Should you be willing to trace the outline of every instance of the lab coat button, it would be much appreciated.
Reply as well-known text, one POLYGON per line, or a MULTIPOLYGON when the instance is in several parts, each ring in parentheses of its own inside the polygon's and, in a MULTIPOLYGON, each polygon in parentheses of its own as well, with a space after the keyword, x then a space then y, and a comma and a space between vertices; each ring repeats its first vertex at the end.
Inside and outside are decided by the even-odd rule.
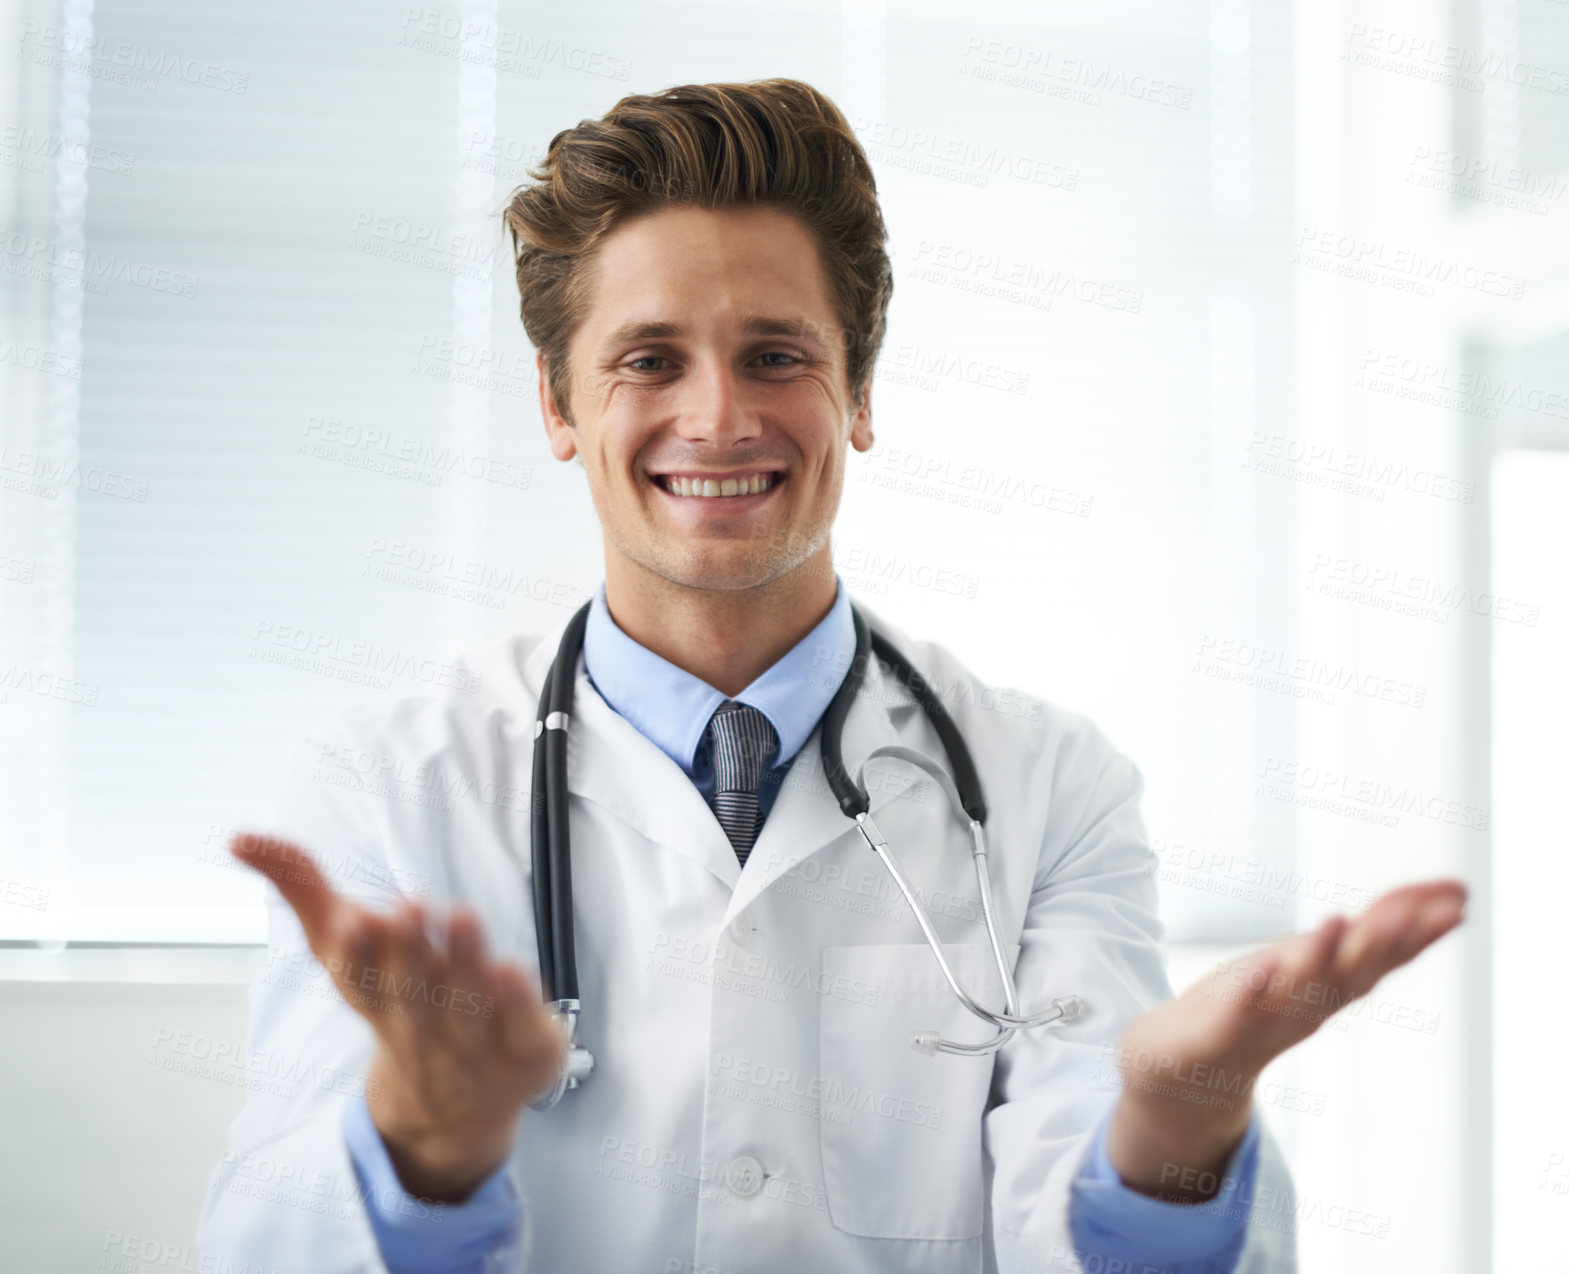
POLYGON ((756 932, 756 927, 753 921, 748 917, 743 915, 731 922, 729 929, 731 935, 735 942, 741 945, 746 945, 751 942, 756 932))
POLYGON ((751 1156, 740 1156, 731 1161, 727 1169, 726 1176, 727 1183, 732 1191, 739 1196, 748 1197, 755 1194, 762 1186, 764 1175, 760 1162, 751 1156))

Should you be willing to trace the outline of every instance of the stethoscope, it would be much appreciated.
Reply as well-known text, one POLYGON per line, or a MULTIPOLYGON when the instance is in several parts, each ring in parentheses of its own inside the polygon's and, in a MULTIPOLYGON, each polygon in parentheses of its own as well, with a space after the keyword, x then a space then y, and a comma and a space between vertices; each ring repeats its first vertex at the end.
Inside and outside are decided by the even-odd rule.
MULTIPOLYGON (((1051 1009, 1020 1017, 1014 977, 998 936, 988 870, 985 831, 986 807, 974 763, 959 731, 922 676, 882 633, 872 631, 858 609, 851 605, 857 647, 850 668, 821 720, 820 749, 825 775, 840 806, 892 876, 909 905, 953 993, 970 1012, 1000 1029, 993 1037, 975 1045, 950 1041, 929 1030, 914 1035, 911 1047, 929 1056, 940 1052, 973 1056, 993 1053, 1021 1030, 1076 1018, 1086 1006, 1074 994, 1053 1000, 1051 1009), (973 844, 973 858, 988 936, 1005 992, 1007 1012, 995 1012, 981 1006, 962 986, 925 909, 869 813, 870 800, 863 779, 850 777, 842 758, 842 733, 847 714, 873 654, 890 666, 921 707, 942 741, 953 772, 953 778, 919 752, 893 744, 873 749, 862 766, 879 756, 892 756, 922 768, 944 790, 952 808, 966 815, 973 844)), ((534 903, 541 982, 555 997, 548 1006, 564 1029, 568 1057, 553 1086, 528 1104, 548 1110, 592 1072, 593 1057, 575 1041, 580 1008, 575 954, 566 778, 567 740, 574 683, 591 603, 585 603, 567 624, 541 694, 534 734, 531 829, 534 903)))

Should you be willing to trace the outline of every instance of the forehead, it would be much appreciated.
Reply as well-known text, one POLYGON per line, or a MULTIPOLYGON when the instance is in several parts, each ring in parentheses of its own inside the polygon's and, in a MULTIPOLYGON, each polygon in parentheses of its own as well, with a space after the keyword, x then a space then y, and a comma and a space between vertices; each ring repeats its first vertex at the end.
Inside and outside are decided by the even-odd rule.
POLYGON ((770 325, 754 321, 761 317, 784 319, 801 334, 831 345, 836 319, 815 239, 805 225, 791 215, 770 207, 716 210, 682 206, 645 215, 617 228, 601 242, 594 262, 589 305, 579 336, 594 347, 610 340, 691 331, 708 324, 738 325, 753 332, 771 334, 770 325))

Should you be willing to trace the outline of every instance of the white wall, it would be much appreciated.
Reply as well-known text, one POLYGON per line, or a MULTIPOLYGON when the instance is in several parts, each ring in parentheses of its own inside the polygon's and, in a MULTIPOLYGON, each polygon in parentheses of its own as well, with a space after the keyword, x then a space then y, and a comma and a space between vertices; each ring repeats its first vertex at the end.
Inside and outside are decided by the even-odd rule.
POLYGON ((227 1125, 243 1100, 247 1003, 243 981, 262 953, 226 951, 142 952, 129 958, 113 952, 0 952, 0 1106, 4 1112, 4 1152, 0 1156, 0 1225, 5 1235, 0 1267, 45 1274, 198 1269, 192 1236, 209 1175, 220 1159, 227 1125), (129 980, 124 976, 139 960, 146 976, 177 980, 129 980), (33 980, 49 962, 55 964, 51 980, 33 980), (198 1055, 221 1054, 210 1064, 198 1055))

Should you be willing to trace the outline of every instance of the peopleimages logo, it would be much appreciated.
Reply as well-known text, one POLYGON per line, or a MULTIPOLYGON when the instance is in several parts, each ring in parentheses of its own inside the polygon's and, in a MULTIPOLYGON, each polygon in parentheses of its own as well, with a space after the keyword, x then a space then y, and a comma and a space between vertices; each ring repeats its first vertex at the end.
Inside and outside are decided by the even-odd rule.
POLYGON ((1293 263, 1430 297, 1436 295, 1437 284, 1518 300, 1523 297, 1526 279, 1407 245, 1391 245, 1382 240, 1341 232, 1335 229, 1304 226, 1300 229, 1293 263))
POLYGON ((1398 826, 1398 815, 1409 813, 1469 830, 1486 830, 1490 820, 1490 808, 1473 806, 1404 784, 1398 786, 1379 779, 1270 757, 1262 766, 1261 783, 1255 794, 1289 801, 1294 804, 1323 809, 1391 827, 1398 826))
POLYGON ((429 685, 477 693, 481 686, 482 677, 458 664, 416 655, 369 641, 348 639, 340 635, 299 625, 262 620, 258 622, 252 637, 251 655, 271 662, 303 667, 308 666, 289 657, 325 665, 336 663, 371 675, 404 677, 429 685))
POLYGON ((629 80, 631 60, 600 51, 547 38, 538 38, 529 31, 462 17, 440 9, 408 6, 404 11, 398 45, 537 79, 546 66, 621 81, 629 80))
POLYGON ((12 124, 0 131, 0 151, 9 152, 14 159, 0 154, 0 163, 36 172, 43 171, 44 165, 61 161, 111 174, 131 175, 135 164, 135 155, 98 144, 69 139, 61 135, 12 124))
POLYGON ((200 282, 199 277, 151 263, 74 247, 62 249, 56 241, 40 236, 31 236, 0 226, 0 265, 6 272, 28 277, 51 278, 64 284, 103 294, 110 282, 128 284, 190 299, 196 297, 200 282))
POLYGON ((879 448, 863 457, 856 471, 863 480, 899 491, 930 496, 946 502, 971 504, 999 513, 1006 502, 1082 517, 1091 516, 1094 498, 1037 480, 1016 470, 997 470, 969 464, 956 464, 951 457, 924 454, 897 447, 879 448))
POLYGON ((1095 107, 1101 104, 1103 93, 1187 111, 1194 95, 1191 87, 1053 49, 1017 45, 1007 41, 972 35, 968 39, 958 73, 1060 96, 1064 87, 1076 90, 1072 99, 1095 107))
POLYGON ((1500 409, 1546 415, 1569 422, 1569 393, 1528 385, 1485 369, 1466 369, 1432 357, 1372 347, 1365 349, 1352 383, 1354 388, 1366 389, 1492 419, 1500 415, 1500 409))
POLYGON ((100 33, 81 34, 68 26, 45 25, 31 20, 23 23, 15 60, 66 70, 156 93, 162 81, 170 81, 242 95, 247 93, 249 74, 197 57, 184 56, 166 49, 154 49, 140 43, 110 37, 100 33))

